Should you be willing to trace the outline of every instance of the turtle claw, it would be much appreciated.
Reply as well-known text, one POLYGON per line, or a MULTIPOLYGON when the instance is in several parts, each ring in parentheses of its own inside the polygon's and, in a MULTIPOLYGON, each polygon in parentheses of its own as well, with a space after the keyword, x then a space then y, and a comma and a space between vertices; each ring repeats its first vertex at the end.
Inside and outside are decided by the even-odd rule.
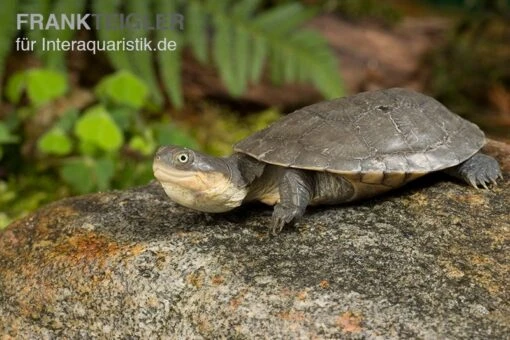
POLYGON ((469 182, 474 188, 479 189, 483 188, 488 190, 489 189, 487 184, 491 182, 495 184, 497 183, 494 181, 496 180, 487 178, 485 175, 481 175, 479 178, 475 178, 472 176, 471 175, 468 179, 469 182))
POLYGON ((272 221, 271 232, 273 235, 277 235, 282 231, 283 227, 294 222, 296 218, 302 215, 302 212, 296 207, 287 207, 281 204, 277 204, 274 208, 272 221))
POLYGON ((484 154, 478 153, 460 165, 456 170, 457 176, 465 180, 469 184, 475 188, 479 189, 481 187, 488 190, 488 184, 496 184, 498 178, 502 178, 502 174, 498 162, 493 158, 484 154))
POLYGON ((468 181, 470 185, 477 189, 479 189, 478 187, 475 179, 474 176, 470 175, 468 175, 467 177, 466 175, 466 180, 468 181))
POLYGON ((488 189, 487 184, 489 181, 488 177, 486 173, 481 173, 478 179, 480 185, 486 189, 488 189))
POLYGON ((273 236, 275 236, 279 234, 283 228, 285 224, 285 222, 283 219, 279 218, 273 218, 273 222, 271 228, 270 226, 270 231, 273 236))

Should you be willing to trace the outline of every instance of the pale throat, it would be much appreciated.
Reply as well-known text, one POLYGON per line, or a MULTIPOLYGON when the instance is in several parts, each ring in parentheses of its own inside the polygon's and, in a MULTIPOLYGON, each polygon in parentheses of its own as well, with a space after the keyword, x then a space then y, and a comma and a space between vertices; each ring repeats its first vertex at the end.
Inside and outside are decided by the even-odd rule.
POLYGON ((233 209, 241 205, 247 193, 247 189, 236 186, 231 179, 224 174, 219 172, 195 172, 186 176, 168 177, 164 179, 158 179, 169 198, 179 204, 197 210, 207 212, 225 212, 233 209))

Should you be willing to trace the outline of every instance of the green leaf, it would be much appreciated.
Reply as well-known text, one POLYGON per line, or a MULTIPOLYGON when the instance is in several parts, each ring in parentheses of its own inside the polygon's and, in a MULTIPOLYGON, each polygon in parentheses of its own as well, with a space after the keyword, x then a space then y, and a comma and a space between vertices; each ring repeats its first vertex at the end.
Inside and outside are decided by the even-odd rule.
POLYGON ((86 140, 79 140, 79 142, 78 149, 80 154, 89 156, 93 156, 97 154, 100 149, 96 144, 90 141, 86 140))
POLYGON ((71 131, 72 128, 75 124, 78 119, 79 113, 78 109, 72 108, 68 110, 67 110, 61 118, 57 121, 56 126, 60 128, 62 131, 67 132, 71 131))
POLYGON ((146 184, 154 178, 152 167, 150 162, 124 162, 122 165, 123 171, 116 174, 114 179, 115 187, 121 189, 146 184))
POLYGON ((108 111, 121 130, 126 131, 134 124, 134 119, 138 113, 132 108, 128 107, 116 107, 108 111))
POLYGON ((33 105, 38 106, 61 96, 65 94, 67 90, 67 80, 63 74, 51 70, 39 69, 32 69, 27 71, 26 78, 26 82, 27 94, 33 105))
POLYGON ((155 131, 157 143, 160 145, 169 145, 169 144, 192 148, 197 148, 198 146, 197 142, 190 135, 174 126, 169 124, 161 123, 154 126, 155 131))
POLYGON ((17 104, 20 100, 26 85, 26 73, 22 71, 23 72, 17 72, 10 77, 7 82, 5 93, 6 96, 9 101, 14 104, 17 104))
POLYGON ((132 138, 129 143, 129 147, 133 150, 134 150, 145 156, 148 156, 154 153, 156 147, 154 141, 152 140, 145 139, 144 137, 137 135, 132 138))
POLYGON ((106 77, 102 79, 95 89, 98 96, 107 98, 118 104, 123 104, 137 109, 141 108, 147 99, 148 89, 145 83, 128 71, 120 71, 112 75, 106 77))
POLYGON ((115 164, 113 159, 109 157, 104 157, 99 159, 85 158, 67 160, 60 169, 60 175, 65 182, 70 185, 73 190, 79 193, 87 193, 97 189, 102 190, 110 189, 110 184, 115 173, 115 164))
POLYGON ((105 157, 100 159, 96 160, 94 172, 97 186, 98 190, 105 190, 110 188, 110 183, 115 173, 115 166, 114 161, 110 158, 105 157))
POLYGON ((67 81, 64 75, 55 71, 44 69, 31 69, 26 71, 16 73, 9 78, 6 89, 6 95, 10 102, 17 103, 20 101, 23 91, 26 89, 28 97, 34 106, 38 106, 64 95, 67 90, 67 81))
POLYGON ((19 137, 10 133, 8 126, 3 122, 0 122, 0 144, 4 144, 15 143, 19 141, 19 137))
POLYGON ((123 143, 123 134, 115 122, 102 105, 96 105, 86 111, 84 115, 80 118, 75 126, 74 131, 81 141, 93 144, 106 151, 114 151, 119 149, 123 143))
POLYGON ((62 129, 57 127, 55 127, 50 130, 41 136, 38 141, 37 146, 39 150, 47 154, 52 154, 61 156, 68 155, 71 151, 72 147, 72 143, 70 139, 62 129))
POLYGON ((83 159, 77 159, 75 160, 69 160, 63 164, 63 165, 60 169, 60 175, 65 182, 70 185, 73 190, 81 194, 87 193, 92 191, 95 186, 93 179, 93 163, 91 160, 83 159))

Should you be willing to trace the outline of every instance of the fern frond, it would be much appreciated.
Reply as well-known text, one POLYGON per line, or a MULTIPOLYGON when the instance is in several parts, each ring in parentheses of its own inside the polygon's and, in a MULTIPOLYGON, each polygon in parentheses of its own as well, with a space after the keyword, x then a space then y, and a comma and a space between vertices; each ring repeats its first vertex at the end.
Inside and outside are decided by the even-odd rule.
POLYGON ((233 14, 238 17, 247 19, 248 18, 252 16, 255 11, 260 5, 262 1, 263 0, 251 0, 249 1, 241 1, 236 4, 233 8, 233 14))
POLYGON ((240 95, 244 93, 246 89, 247 84, 249 80, 249 71, 251 67, 251 56, 250 58, 251 50, 251 41, 250 36, 250 32, 241 27, 235 31, 234 42, 233 42, 235 47, 232 54, 233 62, 231 66, 234 70, 235 74, 235 81, 236 87, 232 93, 235 95, 240 95))
POLYGON ((266 60, 269 60, 271 80, 276 83, 304 81, 311 81, 327 97, 337 97, 343 93, 335 58, 330 51, 324 38, 314 32, 300 28, 308 19, 314 15, 314 11, 308 10, 298 3, 291 3, 278 6, 257 15, 255 12, 260 0, 242 0, 235 3, 231 0, 221 0, 214 2, 195 1, 195 6, 199 7, 211 17, 215 32, 213 40, 213 56, 221 77, 229 92, 235 95, 240 95, 245 91, 249 82, 259 80, 266 60))
POLYGON ((207 1, 193 0, 198 2, 199 4, 199 2, 207 7, 209 11, 227 13, 231 4, 231 0, 223 0, 207 1))
MULTIPOLYGON (((289 82, 311 82, 327 97, 334 97, 342 94, 342 86, 338 73, 336 60, 329 49, 325 40, 318 34, 300 27, 315 13, 296 3, 288 3, 260 12, 261 0, 217 0, 213 1, 197 0, 152 0, 153 8, 137 0, 91 0, 95 13, 109 14, 120 13, 121 7, 128 12, 150 15, 152 13, 177 13, 183 8, 185 16, 186 28, 184 32, 173 30, 155 30, 154 41, 175 40, 178 46, 175 51, 157 51, 157 59, 161 78, 166 92, 174 105, 179 107, 183 104, 181 81, 182 50, 185 44, 189 45, 198 60, 203 63, 209 62, 209 46, 212 60, 217 67, 221 78, 228 91, 235 96, 244 93, 249 83, 259 81, 268 62, 270 78, 276 83, 289 82)), ((149 86, 153 94, 159 93, 157 78, 152 67, 152 54, 146 50, 133 53, 125 51, 108 51, 108 56, 115 69, 126 69, 140 76, 149 86)), ((129 38, 148 37, 150 33, 145 30, 128 31, 112 30, 97 30, 99 38, 105 40, 121 40, 127 33, 129 38)), ((161 102, 161 98, 156 95, 156 103, 161 102)), ((49 3, 51 0, 44 0, 39 3, 49 3)), ((31 3, 35 0, 24 0, 31 3)), ((64 0, 54 0, 60 3, 64 0)))
MULTIPOLYGON (((0 79, 3 79, 4 70, 5 64, 5 60, 10 51, 12 44, 12 39, 16 31, 15 19, 18 5, 17 1, 12 1, 5 3, 0 14, 0 21, 3 25, 0 25, 0 79)), ((2 89, 2 85, 0 81, 0 95, 1 97, 2 89)))
MULTIPOLYGON (((22 13, 39 13, 46 17, 51 13, 51 0, 43 0, 39 1, 35 0, 26 0, 24 1, 20 1, 20 9, 22 13)), ((32 30, 30 29, 25 29, 25 32, 31 40, 41 42, 43 37, 46 37, 46 31, 37 29, 32 30)), ((37 48, 34 52, 40 58, 43 54, 43 49, 37 48)))
POLYGON ((207 21, 208 17, 202 7, 196 1, 192 1, 188 4, 185 16, 186 20, 186 40, 190 45, 197 59, 202 63, 206 63, 208 59, 208 51, 207 37, 208 35, 206 31, 207 27, 207 21))
MULTIPOLYGON (((181 75, 182 45, 184 40, 182 34, 176 30, 158 30, 156 33, 156 38, 159 42, 164 39, 168 41, 174 40, 177 44, 177 49, 174 51, 159 51, 157 56, 160 68, 160 72, 165 90, 174 106, 180 108, 183 104, 183 99, 181 81, 181 75)), ((155 2, 155 11, 158 13, 175 13, 176 8, 173 2, 164 0, 160 0, 155 2)))
MULTIPOLYGON (((68 0, 58 0, 52 5, 51 12, 58 16, 67 13, 82 13, 85 7, 86 1, 82 0, 66 1, 68 0)), ((66 52, 57 50, 53 51, 50 51, 41 55, 41 58, 46 66, 49 68, 62 71, 65 70, 65 60, 66 52)), ((59 39, 62 41, 68 41, 72 39, 76 32, 76 31, 69 29, 64 29, 56 30, 48 30, 46 34, 47 38, 52 40, 59 39)))
POLYGON ((265 39, 258 37, 254 37, 252 47, 252 54, 251 52, 252 64, 250 70, 250 75, 249 80, 254 83, 259 81, 263 72, 263 68, 265 64, 268 51, 267 42, 265 39))
MULTIPOLYGON (((158 84, 154 67, 153 66, 152 52, 148 50, 143 50, 134 52, 125 51, 128 55, 128 57, 136 75, 146 82, 150 90, 151 95, 156 105, 161 105, 163 101, 158 84)), ((137 0, 125 0, 126 12, 129 13, 135 13, 141 17, 149 17, 151 13, 150 9, 145 2, 137 0)), ((149 38, 150 32, 147 28, 142 25, 142 27, 138 29, 130 29, 125 31, 129 39, 145 38, 149 38)))
POLYGON ((337 97, 345 92, 344 86, 338 74, 338 69, 337 60, 331 51, 327 47, 327 40, 316 32, 308 30, 297 31, 288 42, 289 51, 295 50, 295 56, 299 61, 302 66, 302 70, 306 72, 301 75, 301 79, 312 82, 319 91, 327 98, 333 98, 337 97))
MULTIPOLYGON (((310 10, 305 10, 301 4, 297 3, 290 3, 288 4, 279 6, 262 13, 254 20, 254 25, 267 32, 271 32, 275 34, 283 34, 299 28, 299 25, 303 24, 308 19, 312 17, 314 12, 310 10)), ((251 0, 244 0, 247 1, 251 0)))
POLYGON ((224 19, 222 16, 216 16, 212 18, 215 26, 215 34, 213 48, 213 54, 214 60, 219 70, 221 76, 229 92, 237 94, 240 92, 236 82, 235 75, 233 68, 233 57, 232 59, 233 52, 234 36, 233 38, 234 29, 229 21, 224 19))
MULTIPOLYGON (((122 69, 128 70, 135 73, 134 69, 131 65, 127 53, 124 51, 107 51, 108 57, 114 68, 119 70, 122 69)), ((114 14, 119 12, 119 7, 122 2, 121 0, 113 0, 109 1, 99 0, 93 0, 92 2, 93 12, 108 15, 114 14)), ((117 41, 121 40, 124 36, 124 32, 120 30, 101 29, 96 31, 100 40, 109 41, 107 40, 117 41)))

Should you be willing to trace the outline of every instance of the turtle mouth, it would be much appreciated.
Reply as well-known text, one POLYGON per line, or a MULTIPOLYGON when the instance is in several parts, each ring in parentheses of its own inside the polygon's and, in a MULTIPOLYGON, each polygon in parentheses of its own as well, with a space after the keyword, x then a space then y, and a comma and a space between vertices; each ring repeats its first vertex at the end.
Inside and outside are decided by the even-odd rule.
POLYGON ((170 169, 168 167, 164 167, 155 165, 153 168, 154 176, 160 181, 168 182, 172 182, 190 178, 196 175, 192 172, 186 171, 182 171, 170 169))

